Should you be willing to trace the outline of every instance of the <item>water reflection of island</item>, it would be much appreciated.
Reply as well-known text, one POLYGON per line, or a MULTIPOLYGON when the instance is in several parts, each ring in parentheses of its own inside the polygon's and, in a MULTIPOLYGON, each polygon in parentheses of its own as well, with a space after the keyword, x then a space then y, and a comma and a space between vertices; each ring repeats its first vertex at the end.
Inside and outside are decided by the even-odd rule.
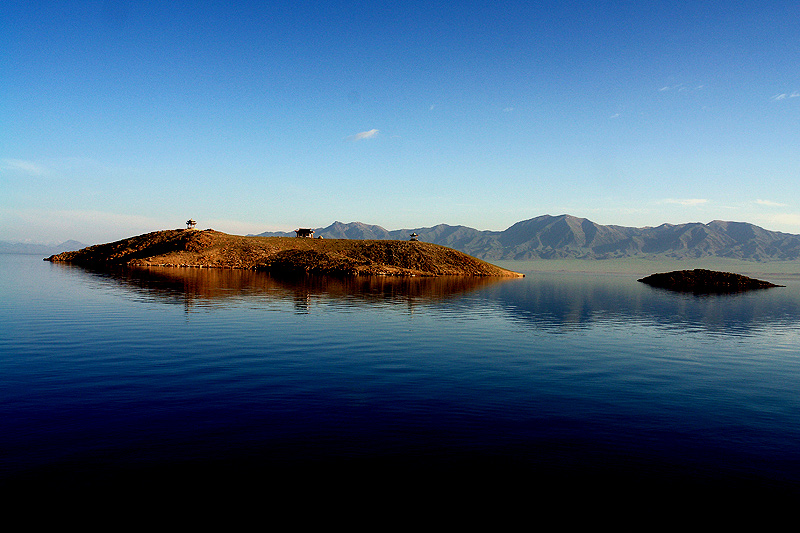
POLYGON ((702 330, 721 333, 752 334, 769 327, 797 327, 800 322, 800 293, 794 283, 779 291, 759 291, 744 294, 699 296, 658 290, 639 283, 634 275, 601 275, 590 273, 532 273, 526 278, 450 277, 364 277, 336 278, 316 276, 285 278, 248 270, 155 267, 90 270, 75 266, 58 265, 91 279, 92 284, 107 284, 115 290, 121 288, 138 298, 185 306, 187 313, 194 309, 233 305, 287 305, 296 313, 310 313, 318 306, 331 305, 357 307, 393 306, 403 305, 412 310, 419 305, 486 307, 484 316, 505 316, 523 326, 553 332, 589 328, 601 323, 636 326, 653 326, 680 331, 702 330), (480 297, 463 299, 468 294, 480 297))
POLYGON ((614 275, 600 275, 585 273, 535 273, 528 275, 524 283, 491 287, 485 291, 487 296, 498 301, 509 316, 523 324, 549 330, 567 330, 590 327, 603 322, 618 324, 648 325, 686 331, 696 329, 729 333, 748 334, 769 326, 799 325, 800 321, 800 295, 793 284, 780 291, 759 291, 743 294, 720 294, 700 295, 677 293, 650 288, 636 281, 636 276, 614 275))
POLYGON ((284 277, 251 270, 192 268, 143 267, 95 270, 65 265, 63 268, 78 269, 98 280, 106 281, 125 288, 142 297, 169 303, 182 303, 189 308, 195 305, 212 305, 237 299, 267 298, 292 302, 298 312, 308 312, 314 302, 347 300, 349 305, 371 305, 377 303, 422 303, 446 300, 483 287, 516 279, 512 278, 469 276, 410 277, 372 276, 336 277, 316 276, 284 277))

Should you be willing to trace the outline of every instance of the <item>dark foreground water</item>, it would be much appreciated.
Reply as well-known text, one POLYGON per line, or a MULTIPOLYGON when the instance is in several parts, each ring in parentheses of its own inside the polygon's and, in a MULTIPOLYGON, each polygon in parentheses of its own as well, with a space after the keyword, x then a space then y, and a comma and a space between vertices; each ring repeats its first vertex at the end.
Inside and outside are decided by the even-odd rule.
POLYGON ((253 272, 194 269, 154 269, 103 273, 43 262, 40 257, 0 255, 0 478, 5 489, 34 490, 199 488, 215 490, 274 488, 335 493, 350 482, 368 491, 513 490, 516 495, 534 493, 631 497, 645 493, 702 494, 706 490, 786 495, 800 492, 800 281, 777 280, 788 287, 731 296, 697 296, 665 292, 636 282, 636 276, 534 273, 520 280, 411 279, 281 280, 253 272))

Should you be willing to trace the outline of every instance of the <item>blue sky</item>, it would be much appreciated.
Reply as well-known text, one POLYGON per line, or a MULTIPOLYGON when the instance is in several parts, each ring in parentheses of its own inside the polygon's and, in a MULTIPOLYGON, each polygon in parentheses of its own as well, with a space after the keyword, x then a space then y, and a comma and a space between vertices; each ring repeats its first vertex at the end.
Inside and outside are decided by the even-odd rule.
POLYGON ((567 213, 605 224, 640 226, 720 219, 752 222, 772 230, 800 233, 800 9, 798 2, 401 2, 224 2, 5 1, 0 10, 0 240, 104 242, 159 229, 179 227, 191 216, 201 227, 241 234, 359 221, 395 229, 449 224, 496 230, 538 215, 567 213))

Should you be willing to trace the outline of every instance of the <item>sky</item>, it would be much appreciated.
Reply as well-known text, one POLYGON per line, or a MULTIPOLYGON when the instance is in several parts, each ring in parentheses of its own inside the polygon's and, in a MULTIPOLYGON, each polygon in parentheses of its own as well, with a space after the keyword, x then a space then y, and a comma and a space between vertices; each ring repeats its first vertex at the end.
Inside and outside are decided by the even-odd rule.
POLYGON ((393 229, 427 227, 442 223, 495 231, 543 214, 570 214, 600 223, 637 227, 718 220, 747 221, 777 232, 800 233, 800 2, 646 1, 369 2, 347 1, 70 1, 4 0, 0 10, 0 240, 57 243, 71 238, 90 245, 183 225, 191 217, 202 227, 242 235, 357 221, 393 229))

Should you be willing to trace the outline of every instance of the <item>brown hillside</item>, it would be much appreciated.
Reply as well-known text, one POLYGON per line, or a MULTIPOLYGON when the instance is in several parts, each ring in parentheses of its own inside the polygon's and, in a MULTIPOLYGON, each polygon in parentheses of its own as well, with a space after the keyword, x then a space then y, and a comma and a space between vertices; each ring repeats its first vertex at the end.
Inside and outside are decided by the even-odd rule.
POLYGON ((112 265, 229 268, 249 269, 291 274, 299 273, 349 275, 435 276, 443 275, 492 276, 520 277, 520 274, 503 269, 447 247, 423 242, 375 240, 311 239, 284 237, 248 237, 231 235, 211 230, 198 231, 177 229, 160 231, 51 256, 45 260, 93 266, 108 266, 112 265))

